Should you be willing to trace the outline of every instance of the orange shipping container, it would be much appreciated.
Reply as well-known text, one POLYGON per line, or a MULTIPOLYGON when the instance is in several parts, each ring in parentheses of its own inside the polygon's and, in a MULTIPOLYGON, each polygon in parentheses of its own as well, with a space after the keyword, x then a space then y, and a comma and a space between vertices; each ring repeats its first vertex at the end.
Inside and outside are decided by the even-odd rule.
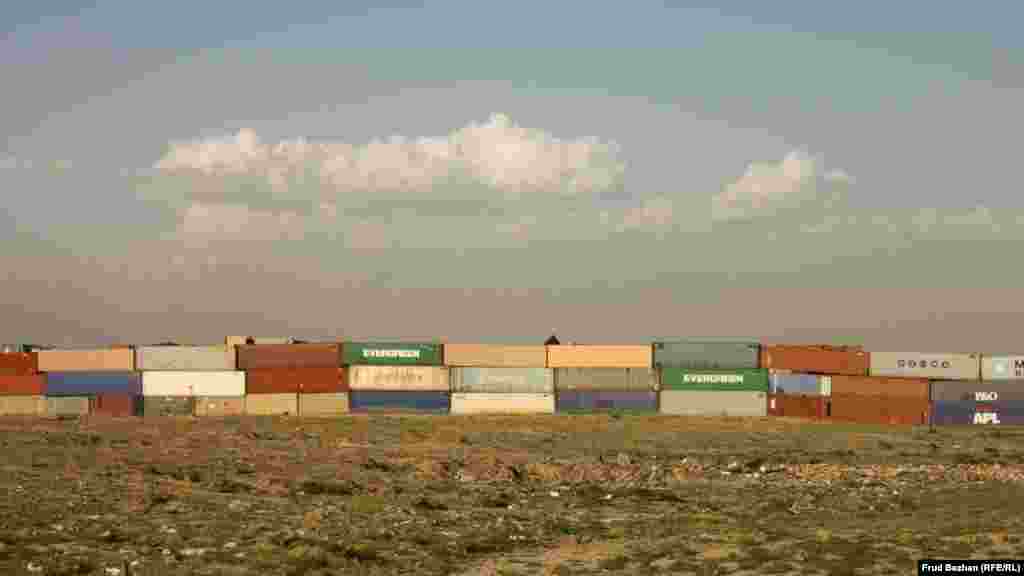
POLYGON ((833 395, 860 395, 890 397, 915 398, 929 400, 930 380, 924 379, 853 376, 836 375, 831 377, 833 395))
POLYGON ((547 367, 554 368, 650 368, 652 364, 652 345, 553 345, 547 347, 547 367))
POLYGON ((828 398, 824 396, 815 396, 780 394, 769 394, 768 399, 768 415, 772 416, 783 417, 818 419, 826 417, 826 402, 828 398))
POLYGON ((134 371, 134 351, 129 348, 111 348, 109 349, 79 350, 43 350, 38 353, 38 366, 40 371, 47 372, 70 372, 91 371, 96 372, 119 371, 134 371))
POLYGON ((930 421, 931 403, 925 398, 887 397, 859 395, 836 395, 834 391, 829 401, 831 418, 836 420, 870 424, 901 425, 925 425, 930 421))
POLYGON ((768 345, 761 348, 761 368, 779 370, 790 370, 796 372, 817 374, 862 376, 868 374, 870 356, 868 352, 859 347, 844 346, 840 347, 821 345, 768 345))
POLYGON ((38 372, 38 357, 36 353, 30 353, 11 352, 7 353, 0 353, 0 375, 32 375, 38 372))
POLYGON ((46 378, 44 374, 28 375, 6 375, 0 374, 0 395, 43 395, 45 390, 46 378))
POLYGON ((348 391, 347 369, 335 367, 330 368, 279 368, 257 369, 246 371, 246 394, 287 393, 335 393, 348 391))

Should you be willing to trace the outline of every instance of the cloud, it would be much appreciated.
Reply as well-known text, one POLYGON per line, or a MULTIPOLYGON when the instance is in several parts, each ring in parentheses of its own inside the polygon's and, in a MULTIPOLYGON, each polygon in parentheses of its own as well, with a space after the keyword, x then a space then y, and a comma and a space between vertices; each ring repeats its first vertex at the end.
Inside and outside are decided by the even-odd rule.
POLYGON ((304 233, 304 218, 293 212, 273 212, 252 210, 244 206, 234 205, 193 203, 183 214, 178 230, 180 237, 190 244, 201 244, 214 241, 261 241, 302 240, 304 233))
POLYGON ((651 199, 645 200, 641 206, 629 209, 624 215, 617 227, 617 231, 659 228, 672 225, 674 221, 675 205, 670 199, 663 197, 658 197, 651 199))

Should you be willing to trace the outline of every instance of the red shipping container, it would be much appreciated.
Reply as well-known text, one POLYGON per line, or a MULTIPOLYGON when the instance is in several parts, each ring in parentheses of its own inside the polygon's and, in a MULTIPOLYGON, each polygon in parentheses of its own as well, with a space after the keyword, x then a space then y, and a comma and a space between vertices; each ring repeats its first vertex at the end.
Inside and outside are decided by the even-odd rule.
POLYGON ((341 366, 341 345, 336 343, 320 343, 316 344, 276 344, 240 345, 237 349, 237 365, 240 370, 286 369, 329 368, 337 368, 341 366))
POLYGON ((0 374, 0 395, 43 395, 45 392, 46 378, 44 374, 28 375, 6 375, 0 374))
POLYGON ((345 392, 349 390, 346 369, 335 367, 329 368, 275 368, 246 370, 246 394, 287 393, 330 393, 345 392))
POLYGON ((766 369, 789 370, 794 372, 814 374, 863 376, 868 374, 870 359, 869 353, 858 346, 796 345, 768 345, 761 348, 761 367, 766 369))
POLYGON ((831 380, 831 391, 833 395, 857 395, 914 398, 927 400, 929 397, 930 381, 926 379, 856 376, 833 376, 831 380))
POLYGON ((801 418, 820 419, 827 417, 827 405, 828 397, 784 394, 769 394, 768 399, 768 414, 772 416, 801 418))
POLYGON ((123 394, 100 394, 91 400, 90 405, 90 413, 96 415, 114 417, 121 417, 140 416, 142 412, 142 397, 137 395, 123 394))
POLYGON ((904 425, 924 425, 929 423, 931 409, 931 404, 927 399, 915 398, 856 395, 851 394, 833 395, 830 399, 830 410, 831 418, 835 420, 873 424, 904 425))
POLYGON ((38 356, 35 352, 27 353, 12 353, 0 353, 0 375, 34 375, 38 373, 38 356))

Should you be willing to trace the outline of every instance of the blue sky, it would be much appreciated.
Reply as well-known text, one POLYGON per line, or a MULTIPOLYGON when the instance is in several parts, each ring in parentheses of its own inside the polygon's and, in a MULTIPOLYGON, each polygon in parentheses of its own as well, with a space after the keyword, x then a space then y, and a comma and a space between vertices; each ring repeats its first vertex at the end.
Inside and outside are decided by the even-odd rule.
POLYGON ((789 341, 859 339, 877 349, 1014 351, 1012 327, 1022 314, 1012 293, 1022 280, 1013 263, 1024 217, 1018 172, 1024 78, 1024 41, 1015 29, 1024 12, 1018 3, 664 2, 538 2, 411 2, 270 4, 18 3, 0 8, 0 73, 6 82, 0 134, 0 255, 13 298, 0 305, 2 339, 12 341, 215 340, 229 333, 531 340, 553 328, 579 341, 628 341, 664 336, 737 336, 789 341))

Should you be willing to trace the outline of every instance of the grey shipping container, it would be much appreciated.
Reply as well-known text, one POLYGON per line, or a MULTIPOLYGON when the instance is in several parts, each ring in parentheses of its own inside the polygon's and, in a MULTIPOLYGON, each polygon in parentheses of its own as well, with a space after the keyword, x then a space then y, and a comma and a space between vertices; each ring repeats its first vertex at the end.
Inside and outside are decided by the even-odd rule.
POLYGON ((467 368, 449 368, 451 392, 462 393, 531 393, 550 394, 554 392, 554 377, 552 369, 540 368, 489 368, 467 367, 467 368))
POLYGON ((715 341, 685 340, 683 341, 663 341, 654 343, 653 359, 655 367, 671 367, 695 369, 759 369, 760 344, 756 342, 742 341, 715 341))
POLYGON ((556 390, 593 390, 626 391, 647 391, 658 390, 659 384, 656 370, 647 368, 554 368, 556 390))
POLYGON ((712 391, 690 390, 665 390, 660 392, 659 403, 659 412, 663 414, 678 415, 713 416, 767 416, 767 396, 766 392, 744 391, 712 391))
POLYGON ((932 425, 1010 425, 1015 426, 1024 425, 1024 402, 1016 401, 1003 401, 988 403, 979 403, 972 401, 952 402, 942 401, 932 403, 931 421, 932 425))
POLYGON ((85 416, 89 414, 91 405, 91 397, 85 396, 58 396, 58 397, 47 397, 47 415, 56 417, 65 416, 85 416))
POLYGON ((944 380, 931 382, 931 400, 939 402, 959 402, 963 401, 978 402, 994 402, 1001 401, 1024 402, 1024 380, 968 381, 951 381, 944 380))

